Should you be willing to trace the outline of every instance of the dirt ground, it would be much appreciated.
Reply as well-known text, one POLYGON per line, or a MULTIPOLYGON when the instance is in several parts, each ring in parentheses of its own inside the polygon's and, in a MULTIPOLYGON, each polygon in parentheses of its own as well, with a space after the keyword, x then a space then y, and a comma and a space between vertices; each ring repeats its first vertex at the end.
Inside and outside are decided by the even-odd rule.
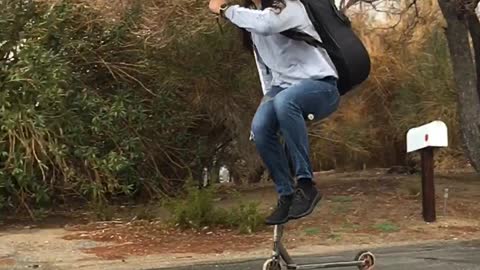
MULTIPOLYGON (((286 245, 295 254, 307 254, 339 249, 391 245, 424 241, 442 241, 480 239, 480 176, 469 172, 439 172, 436 177, 437 209, 438 222, 428 224, 421 219, 420 175, 390 175, 384 169, 364 172, 346 173, 319 173, 316 177, 317 186, 325 196, 312 216, 287 224, 285 239, 286 245), (449 188, 449 196, 445 210, 444 189, 449 188)), ((199 260, 214 260, 261 256, 266 256, 271 245, 271 227, 251 235, 240 234, 236 231, 205 228, 200 231, 183 231, 167 227, 163 216, 153 220, 119 220, 81 224, 77 221, 54 230, 37 229, 33 226, 21 229, 5 228, 0 235, 0 267, 18 265, 18 254, 30 254, 32 264, 38 256, 57 269, 69 264, 84 264, 84 269, 95 269, 93 265, 115 265, 119 263, 126 267, 130 262, 138 266, 140 261, 154 263, 155 267, 178 264, 199 260), (12 246, 12 253, 6 247, 2 254, 2 245, 12 246), (68 252, 68 256, 63 256, 61 251, 68 252), (42 257, 41 252, 51 255, 42 257), (64 258, 58 263, 58 256, 64 258)), ((243 201, 258 201, 265 212, 275 203, 276 196, 272 186, 250 186, 241 191, 243 201)), ((218 205, 224 207, 237 204, 239 199, 226 194, 219 194, 218 205)))

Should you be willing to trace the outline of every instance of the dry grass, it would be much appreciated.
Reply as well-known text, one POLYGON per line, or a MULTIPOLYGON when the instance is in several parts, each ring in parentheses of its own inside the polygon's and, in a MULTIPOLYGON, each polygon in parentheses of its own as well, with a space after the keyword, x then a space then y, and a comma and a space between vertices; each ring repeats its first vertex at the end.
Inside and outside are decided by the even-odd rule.
POLYGON ((436 1, 430 0, 419 3, 418 15, 412 10, 402 15, 402 19, 397 25, 398 16, 394 16, 382 23, 368 21, 364 14, 357 15, 352 14, 354 23, 361 38, 369 50, 372 61, 372 71, 369 80, 350 94, 344 97, 340 110, 330 119, 323 123, 313 125, 312 140, 317 169, 327 169, 338 166, 356 169, 366 166, 386 166, 405 163, 405 133, 409 128, 430 121, 439 119, 445 121, 452 131, 452 149, 440 155, 442 166, 465 164, 461 154, 456 111, 455 94, 453 90, 448 56, 440 28, 443 22, 436 1), (393 22, 396 27, 391 27, 393 22))

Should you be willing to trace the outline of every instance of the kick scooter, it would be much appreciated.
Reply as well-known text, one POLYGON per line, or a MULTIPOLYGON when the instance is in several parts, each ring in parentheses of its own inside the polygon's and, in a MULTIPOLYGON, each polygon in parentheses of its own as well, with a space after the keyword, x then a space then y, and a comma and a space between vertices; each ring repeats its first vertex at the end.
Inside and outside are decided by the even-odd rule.
POLYGON ((320 269, 329 268, 346 267, 355 266, 362 270, 373 270, 375 263, 375 256, 371 252, 367 251, 363 251, 358 253, 355 257, 353 261, 336 262, 313 264, 295 264, 294 262, 283 245, 281 240, 283 235, 284 225, 276 225, 274 228, 274 241, 273 252, 272 257, 265 262, 263 266, 263 270, 282 270, 305 269, 320 269))

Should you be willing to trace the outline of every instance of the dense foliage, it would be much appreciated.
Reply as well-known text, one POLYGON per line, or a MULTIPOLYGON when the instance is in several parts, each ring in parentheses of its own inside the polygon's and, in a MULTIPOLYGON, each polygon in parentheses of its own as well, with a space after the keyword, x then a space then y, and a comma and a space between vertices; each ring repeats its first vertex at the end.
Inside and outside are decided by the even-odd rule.
MULTIPOLYGON (((138 200, 173 194, 181 189, 188 180, 198 181, 204 167, 217 169, 222 164, 228 165, 236 179, 249 179, 262 173, 254 148, 248 140, 250 122, 261 95, 251 54, 243 49, 237 29, 224 25, 220 30, 214 18, 208 14, 204 1, 166 0, 134 1, 125 5, 123 1, 21 1, 7 0, 0 3, 0 206, 29 210, 79 198, 100 204, 124 196, 138 200)), ((430 21, 418 29, 426 38, 418 38, 418 33, 412 33, 399 45, 397 39, 405 34, 399 28, 376 32, 374 36, 362 33, 370 46, 374 63, 374 74, 369 83, 345 98, 340 111, 330 120, 312 125, 312 152, 316 169, 345 168, 360 168, 364 166, 387 166, 404 162, 403 134, 409 126, 440 118, 456 126, 455 96, 451 87, 451 77, 444 39, 434 32, 430 21)), ((453 157, 458 155, 458 145, 453 145, 453 157)))

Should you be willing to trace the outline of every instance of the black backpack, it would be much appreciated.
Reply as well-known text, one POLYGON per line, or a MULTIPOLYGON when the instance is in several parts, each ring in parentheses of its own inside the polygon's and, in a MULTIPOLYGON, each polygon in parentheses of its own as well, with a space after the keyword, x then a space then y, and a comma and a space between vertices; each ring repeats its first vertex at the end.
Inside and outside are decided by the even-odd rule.
POLYGON ((353 88, 367 79, 370 73, 371 65, 369 54, 362 42, 353 31, 351 27, 351 23, 347 16, 338 9, 333 0, 300 0, 305 6, 307 13, 322 41, 322 43, 307 34, 293 29, 282 32, 283 35, 296 40, 302 40, 315 47, 321 47, 325 49, 333 62, 339 74, 338 88, 341 95, 345 94, 353 88))

